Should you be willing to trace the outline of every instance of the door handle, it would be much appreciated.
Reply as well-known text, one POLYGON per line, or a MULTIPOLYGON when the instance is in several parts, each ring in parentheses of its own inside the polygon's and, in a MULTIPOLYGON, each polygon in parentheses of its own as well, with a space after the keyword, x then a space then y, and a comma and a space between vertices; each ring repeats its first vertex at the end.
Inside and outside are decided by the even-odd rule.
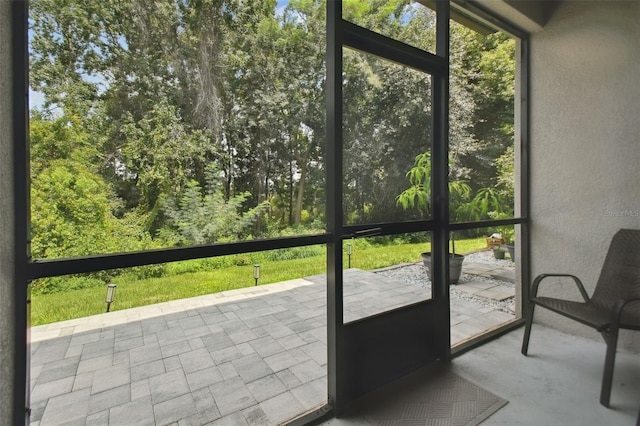
POLYGON ((375 236, 381 234, 382 230, 380 227, 375 227, 377 228, 373 228, 357 231, 353 234, 354 238, 367 237, 375 236))

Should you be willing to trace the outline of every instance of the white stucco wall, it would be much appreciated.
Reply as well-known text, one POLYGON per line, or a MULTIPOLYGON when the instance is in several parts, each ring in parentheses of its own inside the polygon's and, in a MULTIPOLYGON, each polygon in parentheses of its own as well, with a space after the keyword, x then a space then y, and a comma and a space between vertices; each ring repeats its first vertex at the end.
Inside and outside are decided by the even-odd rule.
MULTIPOLYGON (((592 294, 611 236, 620 228, 640 228, 640 1, 567 1, 562 3, 544 29, 531 36, 530 75, 530 178, 531 258, 532 276, 545 272, 566 272, 578 275, 592 294)), ((540 309, 536 312, 536 319, 566 331, 594 338, 601 338, 595 331, 540 309)), ((620 345, 640 352, 640 333, 624 333, 620 345)), ((561 295, 574 294, 571 286, 561 285, 561 295)), ((532 336, 532 346, 535 338, 535 327, 532 336)))

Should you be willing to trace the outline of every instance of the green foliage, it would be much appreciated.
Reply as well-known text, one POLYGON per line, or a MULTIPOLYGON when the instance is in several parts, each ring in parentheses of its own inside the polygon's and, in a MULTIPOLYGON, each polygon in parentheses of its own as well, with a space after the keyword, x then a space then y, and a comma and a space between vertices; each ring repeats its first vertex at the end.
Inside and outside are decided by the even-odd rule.
POLYGON ((325 251, 324 247, 316 246, 306 246, 302 247, 298 247, 275 250, 268 251, 264 254, 265 259, 272 261, 277 261, 299 259, 314 257, 322 255, 325 251))
POLYGON ((160 198, 179 195, 189 184, 189 178, 194 176, 193 171, 203 167, 205 160, 210 154, 210 137, 206 131, 193 129, 179 119, 177 108, 166 100, 162 99, 138 120, 130 112, 124 115, 124 125, 120 128, 125 140, 121 160, 128 164, 127 171, 140 189, 140 205, 146 210, 153 210, 160 198))
MULTIPOLYGON (((168 246, 325 232, 325 26, 326 1, 294 0, 276 13, 277 1, 175 0, 75 2, 64 0, 36 0, 30 3, 30 85, 46 97, 41 111, 31 111, 31 148, 33 256, 49 258, 82 256, 168 246), (212 164, 218 172, 207 172, 212 164)), ((431 80, 427 74, 346 48, 343 55, 344 135, 344 202, 347 224, 414 219, 430 215, 431 80)), ((515 43, 502 34, 481 36, 455 23, 452 28, 450 129, 451 173, 450 191, 452 219, 477 218, 513 210, 513 92, 515 43)), ((343 12, 348 20, 433 53, 435 44, 434 12, 407 0, 344 1, 343 12)), ((221 260, 194 261, 170 268, 197 271, 232 265, 249 265, 256 259, 310 257, 316 249, 306 248, 267 254, 240 255, 221 260)), ((73 286, 79 288, 110 280, 122 271, 108 271, 75 280, 73 286)), ((147 266, 123 272, 132 278, 162 275, 164 266, 147 266)), ((40 288, 56 292, 65 280, 51 280, 40 288)), ((353 244, 376 245, 377 240, 363 240, 353 244)))
POLYGON ((418 208, 424 212, 425 216, 429 216, 431 203, 430 197, 431 185, 431 163, 430 152, 426 152, 416 156, 414 166, 406 173, 411 186, 396 197, 397 204, 401 205, 403 209, 418 208))
MULTIPOLYGON (((152 248, 156 246, 148 234, 142 231, 142 218, 132 212, 119 218, 113 214, 118 208, 118 203, 107 182, 94 171, 92 161, 97 155, 90 142, 90 136, 83 132, 76 119, 63 117, 45 121, 35 117, 31 120, 32 128, 31 235, 32 233, 31 250, 33 258, 65 258, 152 248)), ((86 276, 79 276, 68 279, 52 278, 41 280, 33 287, 34 292, 50 292, 63 291, 68 283, 74 288, 92 287, 100 283, 104 284, 119 273, 118 271, 104 271, 86 276)), ((157 276, 162 273, 162 265, 135 268, 137 276, 157 276)))
POLYGON ((244 193, 236 195, 228 200, 225 199, 215 170, 210 170, 207 188, 203 190, 197 182, 193 181, 189 182, 183 194, 178 201, 169 198, 163 205, 163 210, 167 220, 167 226, 161 230, 161 236, 180 245, 202 244, 228 241, 241 240, 250 236, 252 227, 267 210, 269 205, 265 202, 252 209, 243 212, 243 205, 250 194, 244 193))
MULTIPOLYGON (((396 198, 396 204, 405 209, 418 208, 426 218, 431 215, 431 161, 430 152, 426 152, 416 156, 414 166, 408 171, 406 175, 409 180, 410 187, 401 192, 396 198)), ((469 215, 470 211, 468 203, 471 192, 470 186, 464 180, 449 180, 448 186, 450 201, 450 210, 452 220, 461 221, 470 219, 469 215)))

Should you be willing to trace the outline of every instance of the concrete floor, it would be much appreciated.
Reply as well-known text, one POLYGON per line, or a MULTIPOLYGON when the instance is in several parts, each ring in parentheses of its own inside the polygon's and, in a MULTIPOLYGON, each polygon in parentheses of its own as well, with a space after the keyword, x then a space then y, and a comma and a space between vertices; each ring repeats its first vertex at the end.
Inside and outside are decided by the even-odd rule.
MULTIPOLYGON (((597 426, 604 425, 635 425, 640 411, 640 355, 621 352, 617 353, 610 410, 598 404, 605 349, 604 342, 569 335, 535 324, 532 333, 528 358, 520 354, 523 329, 519 329, 454 359, 449 367, 456 374, 509 401, 506 405, 486 420, 482 425, 544 425, 548 426, 563 425, 597 426)), ((370 425, 360 413, 338 419, 331 419, 322 424, 334 426, 370 425)), ((395 393, 388 398, 403 398, 395 393)), ((600 337, 594 331, 594 339, 600 337)))

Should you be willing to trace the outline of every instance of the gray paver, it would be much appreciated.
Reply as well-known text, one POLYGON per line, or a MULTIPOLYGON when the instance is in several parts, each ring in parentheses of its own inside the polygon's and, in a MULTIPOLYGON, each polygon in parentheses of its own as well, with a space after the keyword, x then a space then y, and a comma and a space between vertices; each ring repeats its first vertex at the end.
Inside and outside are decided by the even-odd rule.
POLYGON ((291 370, 302 383, 308 383, 320 377, 326 376, 326 370, 321 367, 314 360, 310 360, 291 367, 291 370))
POLYGON ((91 414, 87 416, 86 423, 87 425, 96 426, 109 426, 109 410, 104 410, 97 413, 91 414))
POLYGON ((479 292, 475 295, 479 296, 492 299, 494 300, 501 301, 511 298, 515 296, 515 290, 516 289, 502 286, 496 286, 479 292))
POLYGON ((179 358, 183 369, 186 375, 187 374, 200 370, 211 367, 215 365, 213 360, 209 352, 206 348, 199 349, 180 354, 179 358))
POLYGON ((144 346, 144 342, 142 336, 138 336, 130 339, 122 340, 115 341, 114 348, 114 352, 118 352, 142 346, 144 346))
POLYGON ((322 377, 313 381, 292 389, 291 392, 304 408, 306 412, 326 403, 326 397, 328 393, 327 377, 322 377))
POLYGON ((133 366, 146 363, 157 360, 162 358, 161 352, 159 344, 152 344, 132 349, 129 354, 130 356, 130 365, 133 366))
POLYGON ((154 426, 155 424, 153 407, 150 397, 133 400, 132 402, 114 407, 110 409, 110 425, 127 426, 154 426))
POLYGON ((110 389, 130 384, 131 378, 129 366, 118 365, 112 367, 94 371, 91 393, 94 394, 110 389))
POLYGON ((114 339, 107 339, 105 340, 100 340, 93 343, 89 343, 84 345, 82 351, 81 360, 89 359, 106 355, 113 355, 114 351, 114 339))
POLYGON ((151 392, 150 388, 149 379, 145 379, 138 381, 131 383, 131 401, 138 399, 149 397, 151 396, 151 392))
POLYGON ((65 337, 49 340, 47 344, 38 346, 36 350, 32 354, 31 361, 32 365, 38 365, 60 360, 64 359, 70 343, 71 337, 67 336, 65 337))
POLYGON ((211 392, 217 404, 222 416, 226 416, 235 412, 249 407, 256 404, 256 402, 243 380, 239 378, 234 378, 215 384, 210 387, 211 392))
POLYGON ((165 373, 165 368, 163 360, 157 360, 149 363, 137 365, 138 366, 131 367, 131 381, 133 382, 137 381, 165 373))
POLYGON ((154 405, 167 400, 172 399, 190 392, 190 389, 183 371, 181 370, 176 370, 160 375, 152 377, 149 380, 152 398, 154 405))
POLYGON ((273 373, 273 372, 260 356, 257 354, 252 354, 233 360, 232 363, 238 373, 247 384, 257 379, 273 373))
POLYGON ((86 388, 90 388, 93 383, 93 371, 88 371, 90 372, 80 374, 76 374, 76 378, 73 382, 73 390, 75 391, 86 388))
POLYGON ((259 405, 269 420, 270 424, 279 424, 296 416, 303 412, 304 410, 302 406, 294 396, 290 392, 286 392, 262 402, 259 405))
POLYGON ((209 426, 249 426, 244 416, 241 412, 235 412, 231 414, 223 417, 211 423, 209 426))
POLYGON ((217 366, 211 366, 211 367, 196 371, 186 375, 186 379, 192 392, 206 387, 224 380, 222 375, 219 370, 217 366))
POLYGON ((196 410, 191 392, 183 395, 154 405, 153 408, 156 424, 161 425, 167 425, 177 421, 183 418, 190 417, 196 410))
POLYGON ((287 351, 285 351, 270 356, 265 358, 264 360, 271 369, 272 371, 277 372, 288 368, 299 363, 299 362, 292 354, 287 351))
POLYGON ((125 384, 125 385, 92 395, 89 400, 88 413, 93 414, 131 401, 131 389, 129 384, 125 384))
POLYGON ((52 397, 60 395, 66 394, 72 391, 74 380, 75 382, 75 377, 67 377, 42 384, 36 384, 32 391, 31 395, 33 400, 45 400, 52 397))
POLYGON ((253 396, 257 402, 261 402, 287 391, 287 389, 277 376, 274 373, 256 380, 247 384, 247 386, 253 396))
POLYGON ((161 353, 163 358, 167 358, 172 356, 181 354, 193 350, 188 340, 183 340, 167 344, 161 346, 161 353))
POLYGON ((178 356, 176 355, 168 358, 164 358, 163 361, 165 368, 166 372, 175 371, 173 370, 181 369, 182 365, 178 356))
MULTIPOLYGON (((211 300, 220 304, 190 309, 190 301, 170 302, 183 311, 145 319, 144 308, 132 315, 129 323, 108 327, 100 319, 89 319, 101 329, 72 335, 73 326, 60 325, 66 336, 34 342, 32 346, 33 361, 32 425, 45 424, 166 424, 190 425, 215 424, 244 425, 276 424, 325 403, 327 393, 326 356, 325 275, 320 275, 297 281, 301 287, 269 294, 265 285, 257 297, 253 290, 212 295, 211 300)), ((375 292, 365 289, 372 282, 373 273, 354 269, 345 272, 346 296, 360 297, 359 303, 350 303, 352 318, 385 308, 380 304, 402 305, 415 300, 415 293, 392 280, 382 279, 375 292)), ((451 308, 452 340, 459 341, 511 319, 513 315, 478 307, 473 302, 461 301, 451 308)), ((478 293, 496 289, 471 282, 467 285, 478 293)), ((157 315, 158 308, 147 307, 149 315, 157 315)), ((484 274, 496 274, 502 271, 482 270, 484 274)))
POLYGON ((79 355, 73 357, 64 359, 50 363, 48 363, 43 366, 43 371, 38 375, 37 383, 41 384, 53 381, 67 377, 75 377, 80 359, 79 355))
POLYGON ((284 347, 276 340, 270 336, 264 336, 254 340, 250 342, 250 344, 257 354, 264 358, 277 353, 284 351, 284 347))
POLYGON ((68 424, 72 422, 77 422, 81 421, 83 425, 88 414, 88 406, 90 394, 88 389, 83 389, 78 391, 64 394, 49 399, 41 420, 39 425, 53 425, 68 424))
POLYGON ((106 355, 102 356, 85 360, 80 360, 77 371, 78 375, 79 374, 95 371, 100 369, 107 368, 113 365, 113 355, 106 355))
POLYGON ((248 424, 252 426, 270 426, 270 422, 267 416, 264 412, 261 407, 257 406, 252 406, 242 411, 242 414, 248 424))

